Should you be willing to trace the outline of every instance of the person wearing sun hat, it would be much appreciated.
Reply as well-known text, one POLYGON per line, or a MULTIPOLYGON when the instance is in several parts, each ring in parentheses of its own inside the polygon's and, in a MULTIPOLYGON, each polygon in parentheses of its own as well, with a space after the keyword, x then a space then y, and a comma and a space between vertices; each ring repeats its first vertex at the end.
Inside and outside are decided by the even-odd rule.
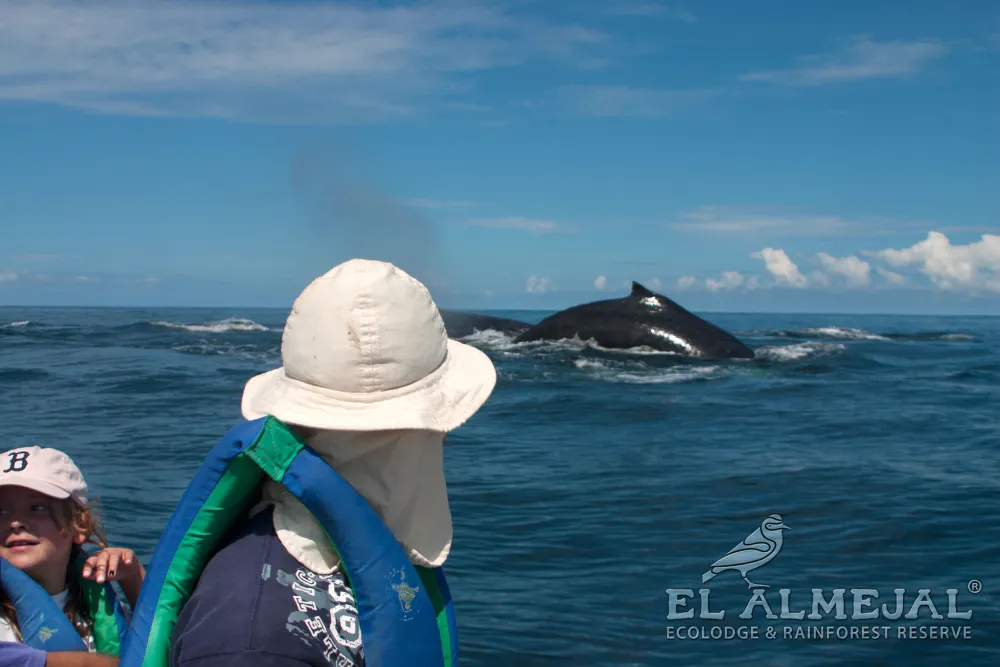
MULTIPOLYGON (((443 445, 446 434, 470 419, 488 399, 497 383, 493 362, 480 350, 448 338, 440 313, 426 287, 394 264, 356 258, 339 265, 312 282, 297 298, 284 327, 281 344, 282 366, 249 379, 244 388, 241 413, 248 421, 270 415, 290 426, 373 507, 414 565, 436 569, 446 561, 452 545, 452 523, 443 468, 443 445)), ((171 667, 316 665, 363 666, 365 652, 355 608, 343 603, 351 594, 336 550, 313 515, 280 485, 268 480, 251 515, 207 564, 173 631, 171 646, 171 667)))

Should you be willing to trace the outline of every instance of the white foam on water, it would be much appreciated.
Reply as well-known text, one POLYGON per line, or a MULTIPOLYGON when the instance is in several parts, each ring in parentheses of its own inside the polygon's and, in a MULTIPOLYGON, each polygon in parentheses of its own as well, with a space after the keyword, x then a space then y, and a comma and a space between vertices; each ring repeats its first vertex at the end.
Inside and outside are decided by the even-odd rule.
POLYGON ((693 367, 684 366, 679 367, 644 369, 648 368, 644 362, 618 362, 610 360, 590 359, 577 359, 573 362, 577 369, 584 371, 592 379, 600 381, 636 384, 673 384, 712 378, 720 368, 717 366, 693 367))
POLYGON ((696 368, 673 368, 657 373, 651 373, 647 375, 640 375, 636 373, 622 373, 618 375, 618 380, 632 384, 678 384, 685 382, 713 379, 719 366, 704 366, 696 368))
POLYGON ((606 353, 629 356, 658 355, 678 356, 677 352, 656 350, 647 346, 642 346, 624 349, 602 347, 592 339, 582 340, 578 337, 550 340, 540 340, 517 343, 513 342, 517 334, 500 332, 493 330, 482 330, 458 339, 463 342, 483 347, 510 356, 520 356, 531 351, 554 352, 582 352, 589 349, 606 353))
POLYGON ((817 336, 848 340, 881 340, 886 341, 891 339, 881 335, 854 328, 844 327, 828 326, 826 327, 810 328, 793 330, 793 333, 802 335, 817 336))
POLYGON ((484 330, 478 330, 473 333, 458 339, 457 340, 471 344, 480 344, 485 346, 497 348, 513 344, 514 335, 496 330, 492 329, 486 329, 484 330))
POLYGON ((586 341, 587 347, 604 352, 614 354, 644 356, 682 356, 680 352, 657 350, 648 346, 640 346, 629 348, 607 348, 599 345, 593 341, 586 341))
POLYGON ((264 350, 258 349, 252 346, 226 345, 219 345, 207 342, 171 346, 170 350, 187 354, 192 354, 208 356, 218 356, 235 357, 253 361, 276 367, 281 365, 280 349, 264 350))
POLYGON ((150 325, 182 330, 194 333, 223 333, 237 331, 247 332, 254 331, 269 331, 270 329, 260 324, 248 319, 234 317, 219 321, 196 325, 159 321, 152 322, 150 325))
POLYGON ((826 327, 801 328, 785 330, 772 329, 736 331, 736 335, 759 335, 779 337, 783 338, 803 336, 850 341, 886 341, 891 342, 896 340, 933 341, 970 341, 979 340, 976 336, 963 333, 952 333, 930 334, 922 332, 902 332, 886 335, 879 334, 851 327, 825 326, 826 327))
POLYGON ((628 356, 679 356, 679 353, 672 351, 661 351, 648 346, 640 346, 629 348, 608 348, 600 345, 593 339, 582 340, 578 336, 573 338, 550 341, 535 341, 531 343, 558 351, 576 351, 581 352, 588 349, 605 353, 628 356))
POLYGON ((722 376, 715 373, 720 369, 716 366, 709 366, 705 367, 685 368, 673 368, 647 374, 627 373, 620 373, 615 376, 614 380, 626 383, 639 384, 675 384, 710 379, 722 376))
POLYGON ((23 321, 19 321, 11 322, 6 324, 0 325, 0 329, 22 327, 28 325, 31 321, 25 320, 23 321))
POLYGON ((522 347, 527 344, 517 344, 513 342, 515 334, 491 329, 477 331, 457 340, 474 346, 487 349, 502 357, 515 358, 523 356, 522 347))
POLYGON ((784 346, 765 346, 757 349, 754 355, 758 358, 781 362, 795 361, 812 356, 821 356, 845 350, 845 345, 838 343, 805 342, 784 346))

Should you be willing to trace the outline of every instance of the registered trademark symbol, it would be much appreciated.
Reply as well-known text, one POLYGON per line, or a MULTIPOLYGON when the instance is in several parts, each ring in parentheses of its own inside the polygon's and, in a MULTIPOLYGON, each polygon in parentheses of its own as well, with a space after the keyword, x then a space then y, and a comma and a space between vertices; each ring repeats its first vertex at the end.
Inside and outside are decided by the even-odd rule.
POLYGON ((968 589, 971 593, 976 594, 980 593, 982 589, 982 585, 980 581, 976 579, 972 579, 968 584, 968 589))

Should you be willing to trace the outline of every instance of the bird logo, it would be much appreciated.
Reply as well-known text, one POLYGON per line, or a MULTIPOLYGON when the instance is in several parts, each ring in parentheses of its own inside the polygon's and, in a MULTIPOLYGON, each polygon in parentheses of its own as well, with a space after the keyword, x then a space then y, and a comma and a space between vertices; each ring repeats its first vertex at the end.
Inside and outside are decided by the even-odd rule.
POLYGON ((760 527, 753 532, 724 556, 714 562, 709 570, 702 575, 703 584, 722 572, 729 570, 737 570, 751 589, 756 588, 770 588, 766 585, 753 583, 747 577, 747 573, 760 567, 771 561, 779 552, 783 543, 783 530, 791 530, 782 521, 781 515, 771 514, 762 522, 760 527))

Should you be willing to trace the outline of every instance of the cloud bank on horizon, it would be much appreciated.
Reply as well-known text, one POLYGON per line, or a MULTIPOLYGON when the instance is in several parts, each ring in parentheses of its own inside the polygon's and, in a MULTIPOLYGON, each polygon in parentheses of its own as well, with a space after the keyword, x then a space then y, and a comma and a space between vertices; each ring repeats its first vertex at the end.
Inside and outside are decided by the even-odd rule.
MULTIPOLYGON (((898 287, 933 288, 976 295, 1000 294, 1000 235, 983 234, 980 240, 963 245, 954 245, 944 233, 930 230, 925 239, 905 248, 859 251, 870 262, 854 254, 838 258, 826 252, 800 253, 795 262, 784 249, 769 247, 750 253, 749 257, 763 263, 763 274, 745 274, 737 271, 724 271, 718 276, 683 275, 677 278, 672 287, 679 291, 703 289, 712 292, 782 288, 889 288, 898 287), (799 264, 808 267, 805 273, 799 264)), ((619 286, 612 284, 603 273, 593 280, 593 287, 599 291, 616 290, 619 286)), ((649 277, 643 284, 656 290, 664 285, 658 277, 649 277)), ((527 292, 539 291, 529 287, 543 279, 532 276, 527 292)), ((624 281, 620 287, 627 288, 632 281, 624 281)))
MULTIPOLYGON (((765 282, 757 276, 745 277, 736 271, 723 272, 721 280, 706 277, 703 282, 705 288, 711 291, 742 288, 748 290, 771 287, 787 287, 800 288, 837 286, 851 288, 874 286, 894 287, 912 284, 937 287, 943 290, 964 291, 971 293, 1000 293, 1000 235, 984 234, 979 241, 963 245, 953 245, 945 234, 932 230, 924 240, 902 249, 865 250, 860 253, 874 260, 884 261, 887 266, 875 265, 854 255, 839 258, 821 251, 800 260, 816 267, 807 276, 783 249, 769 247, 753 253, 752 258, 761 260, 770 280, 765 282), (878 282, 872 278, 872 270, 882 279, 878 282)), ((690 289, 702 283, 695 276, 682 276, 677 283, 678 289, 690 289)))

